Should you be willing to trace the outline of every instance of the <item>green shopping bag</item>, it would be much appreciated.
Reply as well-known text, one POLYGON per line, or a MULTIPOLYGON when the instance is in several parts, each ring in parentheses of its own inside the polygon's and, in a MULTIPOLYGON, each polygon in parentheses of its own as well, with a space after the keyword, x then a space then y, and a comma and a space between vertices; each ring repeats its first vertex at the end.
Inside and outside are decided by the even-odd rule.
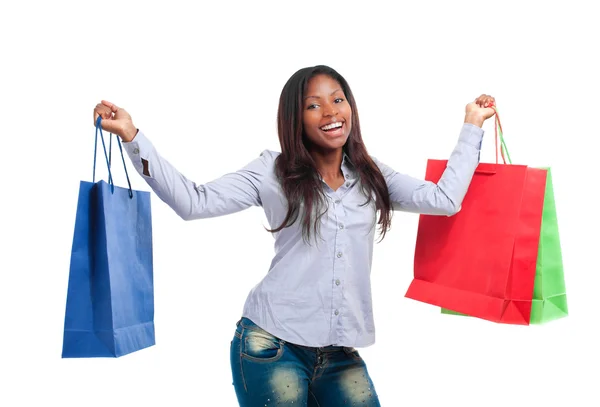
MULTIPOLYGON (((540 324, 568 316, 565 281, 555 201, 550 167, 544 168, 547 172, 540 236, 530 319, 529 324, 540 324)), ((500 135, 502 152, 507 154, 510 163, 510 158, 503 139, 501 126, 496 118, 496 130, 500 135)), ((465 314, 442 308, 441 313, 446 314, 467 316, 465 314)))
MULTIPOLYGON (((551 171, 548 169, 542 216, 542 220, 535 279, 530 320, 530 324, 540 324, 568 316, 568 310, 562 258, 555 202, 552 182, 551 171)), ((454 311, 442 308, 442 314, 465 315, 454 311)))
POLYGON ((547 322, 567 316, 568 312, 564 274, 556 210, 551 175, 550 169, 548 167, 547 181, 542 218, 542 222, 536 269, 536 275, 530 321, 531 324, 538 324, 547 322))

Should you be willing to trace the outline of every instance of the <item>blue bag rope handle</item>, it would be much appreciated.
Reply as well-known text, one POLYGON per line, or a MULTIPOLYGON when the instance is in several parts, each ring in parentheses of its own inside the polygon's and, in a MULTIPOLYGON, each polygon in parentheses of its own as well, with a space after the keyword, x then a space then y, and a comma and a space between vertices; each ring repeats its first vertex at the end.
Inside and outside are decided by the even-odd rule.
MULTIPOLYGON (((114 182, 112 176, 111 168, 112 148, 112 132, 110 135, 109 154, 107 154, 105 142, 101 126, 101 121, 102 119, 100 115, 96 122, 96 129, 95 140, 94 155, 93 182, 95 183, 96 158, 97 154, 97 146, 98 133, 99 131, 107 164, 109 176, 108 182, 111 187, 111 193, 114 193, 114 182)), ((121 143, 117 136, 117 140, 123 163, 128 185, 130 199, 134 198, 130 180, 127 169, 125 161, 121 143)))
POLYGON ((103 148, 107 162, 109 178, 108 176, 108 182, 111 187, 111 192, 114 192, 114 184, 112 178, 111 167, 105 146, 103 134, 101 128, 101 116, 97 117, 96 126, 95 136, 94 155, 93 178, 93 183, 95 183, 96 161, 97 152, 98 136, 98 132, 100 131, 101 138, 102 140, 103 148))
POLYGON ((108 159, 108 164, 109 168, 111 167, 112 159, 112 142, 113 136, 112 138, 112 133, 108 133, 110 134, 109 141, 108 159))

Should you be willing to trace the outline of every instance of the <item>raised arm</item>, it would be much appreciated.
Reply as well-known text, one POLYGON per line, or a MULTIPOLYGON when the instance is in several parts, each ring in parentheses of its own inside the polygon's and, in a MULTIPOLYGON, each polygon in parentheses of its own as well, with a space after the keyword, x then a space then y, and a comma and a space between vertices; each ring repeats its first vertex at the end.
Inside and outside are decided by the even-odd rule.
POLYGON ((465 119, 457 144, 449 158, 447 166, 442 176, 437 184, 396 172, 388 166, 372 157, 384 176, 387 184, 394 209, 418 213, 434 215, 453 215, 459 211, 479 161, 480 149, 484 132, 481 128, 485 120, 494 115, 494 110, 489 107, 494 105, 494 98, 487 95, 482 95, 473 102, 467 105, 465 119))
POLYGON ((275 154, 267 151, 241 169, 204 184, 197 184, 188 179, 159 154, 149 139, 135 128, 128 113, 109 102, 102 101, 95 109, 95 120, 98 114, 103 114, 102 128, 120 136, 123 141, 123 146, 137 171, 161 200, 174 210, 183 220, 189 220, 220 216, 237 212, 252 206, 261 206, 259 191, 264 177, 271 168, 275 154))

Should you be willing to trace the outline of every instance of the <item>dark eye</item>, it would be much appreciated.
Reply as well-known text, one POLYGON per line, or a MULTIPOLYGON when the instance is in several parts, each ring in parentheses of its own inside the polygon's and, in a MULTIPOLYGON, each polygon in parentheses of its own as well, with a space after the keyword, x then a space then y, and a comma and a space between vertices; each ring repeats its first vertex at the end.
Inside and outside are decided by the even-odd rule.
POLYGON ((345 100, 342 98, 336 98, 335 101, 335 103, 340 103, 345 100))
POLYGON ((308 110, 316 108, 318 105, 314 104, 312 104, 308 106, 307 109, 308 110))

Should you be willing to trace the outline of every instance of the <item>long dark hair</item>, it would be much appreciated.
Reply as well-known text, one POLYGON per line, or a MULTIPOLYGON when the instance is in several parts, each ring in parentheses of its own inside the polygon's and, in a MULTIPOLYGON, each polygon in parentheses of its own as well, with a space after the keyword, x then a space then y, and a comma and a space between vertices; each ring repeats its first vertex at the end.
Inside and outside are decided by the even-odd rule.
POLYGON ((362 192, 367 199, 364 205, 369 204, 375 196, 376 210, 380 213, 378 223, 382 240, 391 225, 392 210, 387 185, 381 172, 369 155, 362 139, 356 102, 347 81, 336 71, 328 66, 319 65, 301 69, 291 76, 283 88, 280 97, 277 118, 278 130, 281 152, 275 163, 275 170, 288 204, 288 212, 281 225, 268 231, 275 233, 297 222, 303 205, 301 220, 303 236, 306 242, 310 240, 311 230, 318 234, 320 219, 327 211, 327 202, 315 164, 306 146, 307 142, 303 127, 303 100, 310 78, 320 74, 325 74, 339 83, 352 110, 351 134, 343 148, 359 175, 362 192))

